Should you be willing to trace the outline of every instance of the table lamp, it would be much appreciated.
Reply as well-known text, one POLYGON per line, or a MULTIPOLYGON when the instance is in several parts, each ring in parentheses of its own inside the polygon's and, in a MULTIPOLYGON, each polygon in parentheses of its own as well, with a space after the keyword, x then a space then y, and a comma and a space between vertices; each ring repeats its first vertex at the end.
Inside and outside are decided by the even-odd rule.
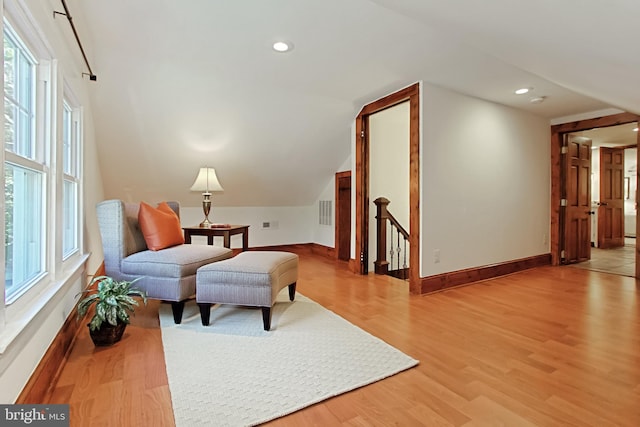
POLYGON ((223 189, 219 182, 214 168, 202 167, 199 172, 193 184, 190 189, 192 191, 202 191, 203 197, 202 205, 205 217, 204 221, 198 225, 201 227, 206 228, 211 227, 211 223, 208 218, 211 208, 211 192, 214 191, 222 192, 223 189))

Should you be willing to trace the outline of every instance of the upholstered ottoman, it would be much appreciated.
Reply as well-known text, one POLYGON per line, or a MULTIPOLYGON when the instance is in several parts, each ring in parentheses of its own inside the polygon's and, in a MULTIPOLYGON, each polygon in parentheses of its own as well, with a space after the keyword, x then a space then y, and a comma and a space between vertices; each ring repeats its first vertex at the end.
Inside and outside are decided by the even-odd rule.
POLYGON ((262 311, 264 331, 270 330, 271 318, 271 309, 280 290, 286 286, 289 286, 289 300, 294 301, 298 272, 298 256, 292 253, 273 251, 247 251, 239 254, 232 258, 205 265, 199 268, 196 273, 196 301, 199 306, 203 326, 208 326, 210 321, 210 309, 212 304, 230 304, 261 307, 262 311))

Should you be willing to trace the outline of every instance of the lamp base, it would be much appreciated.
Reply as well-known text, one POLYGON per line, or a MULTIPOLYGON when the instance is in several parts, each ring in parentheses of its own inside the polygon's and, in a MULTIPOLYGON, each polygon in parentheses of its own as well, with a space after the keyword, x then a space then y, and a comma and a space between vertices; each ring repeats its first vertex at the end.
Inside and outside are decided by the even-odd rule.
POLYGON ((207 192, 203 193, 203 202, 202 200, 203 211, 205 218, 202 223, 200 223, 199 227, 204 228, 210 228, 211 224, 211 223, 208 218, 208 216, 210 212, 211 206, 211 201, 210 199, 211 193, 207 192))

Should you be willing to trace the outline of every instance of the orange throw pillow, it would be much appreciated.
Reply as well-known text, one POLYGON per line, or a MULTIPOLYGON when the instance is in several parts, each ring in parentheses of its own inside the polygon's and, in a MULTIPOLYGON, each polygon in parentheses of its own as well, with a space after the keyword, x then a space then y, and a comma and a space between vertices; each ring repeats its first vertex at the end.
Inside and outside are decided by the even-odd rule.
POLYGON ((153 251, 159 250, 184 243, 184 238, 179 218, 166 202, 160 203, 156 209, 145 202, 141 202, 138 217, 139 224, 148 248, 153 251))

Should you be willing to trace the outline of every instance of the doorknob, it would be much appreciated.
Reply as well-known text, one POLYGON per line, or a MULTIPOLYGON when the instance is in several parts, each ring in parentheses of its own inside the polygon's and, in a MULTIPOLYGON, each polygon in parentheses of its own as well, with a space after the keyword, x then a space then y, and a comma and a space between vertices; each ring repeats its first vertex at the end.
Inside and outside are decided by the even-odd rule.
POLYGON ((602 206, 606 206, 609 204, 606 202, 600 202, 599 205, 602 206))
POLYGON ((587 211, 585 212, 589 215, 593 215, 596 213, 593 211, 587 211))

